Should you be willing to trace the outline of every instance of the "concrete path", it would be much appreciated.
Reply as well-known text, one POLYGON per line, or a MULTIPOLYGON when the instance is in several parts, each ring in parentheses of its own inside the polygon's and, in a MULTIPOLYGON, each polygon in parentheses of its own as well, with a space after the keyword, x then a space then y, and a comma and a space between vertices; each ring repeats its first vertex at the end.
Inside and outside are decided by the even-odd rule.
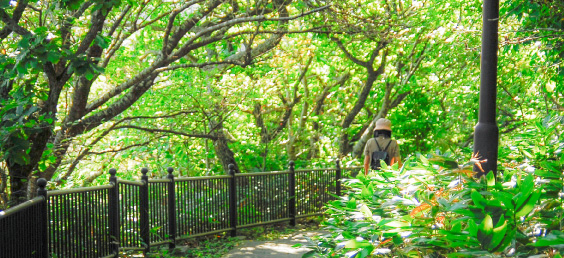
POLYGON ((262 258, 266 257, 271 258, 291 258, 300 257, 312 249, 304 247, 307 244, 306 236, 311 238, 316 235, 321 235, 329 232, 320 230, 318 231, 305 231, 297 232, 289 236, 279 240, 259 241, 250 240, 244 242, 224 256, 222 258, 262 258), (292 246, 300 243, 304 246, 297 248, 292 246))

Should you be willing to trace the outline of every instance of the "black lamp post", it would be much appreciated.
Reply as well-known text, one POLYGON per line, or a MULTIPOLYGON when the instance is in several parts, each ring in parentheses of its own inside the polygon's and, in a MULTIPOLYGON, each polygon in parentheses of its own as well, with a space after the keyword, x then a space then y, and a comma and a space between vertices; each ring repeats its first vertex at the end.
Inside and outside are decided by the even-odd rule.
POLYGON ((478 166, 474 164, 474 171, 477 172, 477 178, 491 171, 497 173, 498 144, 499 138, 499 130, 496 121, 496 99, 497 91, 496 87, 497 77, 497 61, 498 39, 499 0, 484 0, 483 5, 483 32, 482 37, 481 60, 480 92, 479 111, 479 118, 478 123, 475 128, 474 143, 474 155, 481 160, 486 160, 478 166))

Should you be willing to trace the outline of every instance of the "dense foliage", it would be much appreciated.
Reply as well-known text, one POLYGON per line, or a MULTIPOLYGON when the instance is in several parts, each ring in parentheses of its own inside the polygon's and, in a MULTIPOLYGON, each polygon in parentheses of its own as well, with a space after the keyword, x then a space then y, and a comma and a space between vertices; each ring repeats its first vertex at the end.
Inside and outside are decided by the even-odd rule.
MULTIPOLYGON (((332 166, 335 159, 341 159, 345 165, 359 164, 364 144, 371 134, 375 119, 386 116, 394 122, 394 137, 399 140, 402 156, 438 150, 469 156, 477 116, 481 21, 481 1, 345 1, 238 1, 234 0, 166 1, 5 1, 0 1, 0 118, 0 149, 2 156, 0 171, 0 208, 19 201, 34 190, 31 183, 38 177, 48 178, 51 187, 69 187, 107 182, 101 175, 111 167, 119 168, 120 178, 134 178, 141 167, 149 167, 155 178, 164 175, 165 167, 174 166, 180 177, 223 173, 230 162, 241 172, 283 170, 292 159, 298 167, 332 166)), ((557 1, 501 1, 498 104, 498 118, 501 135, 500 152, 516 147, 524 127, 533 124, 540 118, 562 114, 561 25, 561 7, 557 1)))
POLYGON ((418 155, 411 158, 402 169, 392 168, 345 181, 350 190, 347 195, 329 204, 327 213, 330 217, 325 223, 331 234, 320 238, 320 242, 305 258, 315 253, 323 254, 328 257, 377 257, 530 257, 534 255, 541 257, 563 257, 564 235, 562 228, 564 209, 563 196, 564 178, 562 172, 564 168, 563 156, 564 142, 560 136, 554 132, 563 128, 562 117, 552 119, 548 119, 528 128, 521 134, 513 149, 504 153, 501 167, 496 179, 491 171, 486 177, 476 179, 471 169, 472 162, 458 165, 459 159, 451 154, 418 155), (543 139, 539 142, 529 139, 543 139))
POLYGON ((229 163, 236 166, 237 173, 285 169, 291 159, 298 168, 332 166, 337 159, 347 166, 361 163, 362 151, 378 118, 386 117, 393 121, 393 137, 398 139, 406 166, 346 181, 350 194, 330 204, 327 224, 335 233, 322 239, 314 250, 325 255, 372 256, 517 256, 540 255, 559 257, 564 240, 562 222, 564 91, 563 47, 564 5, 559 1, 524 0, 500 1, 497 118, 500 133, 498 178, 475 179, 469 168, 479 160, 471 151, 478 104, 482 1, 424 0, 190 0, 50 0, 44 1, 0 0, 0 210, 22 201, 34 193, 34 181, 41 176, 50 181, 49 188, 73 187, 108 182, 102 175, 111 167, 119 168, 119 178, 135 180, 141 167, 149 167, 153 177, 165 176, 165 167, 174 166, 179 176, 224 174, 229 163))

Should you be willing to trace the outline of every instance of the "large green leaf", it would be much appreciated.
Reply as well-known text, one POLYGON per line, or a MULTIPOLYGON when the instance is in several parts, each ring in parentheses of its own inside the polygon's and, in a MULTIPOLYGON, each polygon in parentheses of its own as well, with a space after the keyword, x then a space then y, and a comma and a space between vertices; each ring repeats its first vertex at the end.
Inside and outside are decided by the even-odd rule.
POLYGON ((478 225, 477 238, 480 243, 482 247, 487 248, 490 244, 491 241, 493 237, 493 223, 492 218, 488 215, 486 215, 482 222, 478 225))
POLYGON ((525 201, 526 202, 530 197, 530 193, 531 194, 534 188, 534 179, 533 175, 529 174, 524 178, 524 179, 519 187, 519 191, 521 195, 520 195, 516 201, 516 208, 521 207, 525 201))
POLYGON ((473 189, 471 195, 474 205, 480 208, 484 208, 487 204, 487 202, 484 198, 481 193, 473 189))
POLYGON ((519 217, 527 215, 528 213, 532 211, 535 206, 541 195, 541 191, 539 190, 529 195, 529 198, 524 201, 521 205, 517 207, 515 215, 519 217))
POLYGON ((502 218, 499 222, 503 221, 503 224, 493 229, 493 235, 490 245, 489 243, 490 250, 495 251, 503 249, 503 245, 502 247, 503 242, 506 237, 506 232, 508 228, 508 223, 502 218))

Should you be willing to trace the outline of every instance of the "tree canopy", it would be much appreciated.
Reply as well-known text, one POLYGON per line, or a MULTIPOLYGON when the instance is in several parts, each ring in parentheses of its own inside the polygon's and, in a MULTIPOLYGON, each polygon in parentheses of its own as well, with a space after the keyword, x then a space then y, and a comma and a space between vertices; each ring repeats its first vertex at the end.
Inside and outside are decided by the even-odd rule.
MULTIPOLYGON (((2 0, 0 4, 0 106, 1 128, 0 205, 19 202, 32 192, 34 179, 47 178, 53 187, 95 184, 109 167, 117 167, 128 179, 141 167, 151 167, 155 177, 168 166, 175 166, 181 177, 225 173, 229 164, 235 164, 238 172, 281 170, 292 160, 299 166, 326 166, 340 158, 346 165, 360 162, 365 142, 371 137, 375 121, 382 116, 393 120, 393 137, 399 140, 402 158, 417 152, 448 151, 467 158, 471 151, 473 128, 477 121, 481 23, 481 1, 325 0, 288 1, 195 0, 93 1, 66 0, 30 2, 2 0)), ((562 115, 562 6, 557 2, 527 1, 501 1, 498 100, 498 119, 502 139, 501 148, 512 148, 511 136, 539 118, 562 115)))

